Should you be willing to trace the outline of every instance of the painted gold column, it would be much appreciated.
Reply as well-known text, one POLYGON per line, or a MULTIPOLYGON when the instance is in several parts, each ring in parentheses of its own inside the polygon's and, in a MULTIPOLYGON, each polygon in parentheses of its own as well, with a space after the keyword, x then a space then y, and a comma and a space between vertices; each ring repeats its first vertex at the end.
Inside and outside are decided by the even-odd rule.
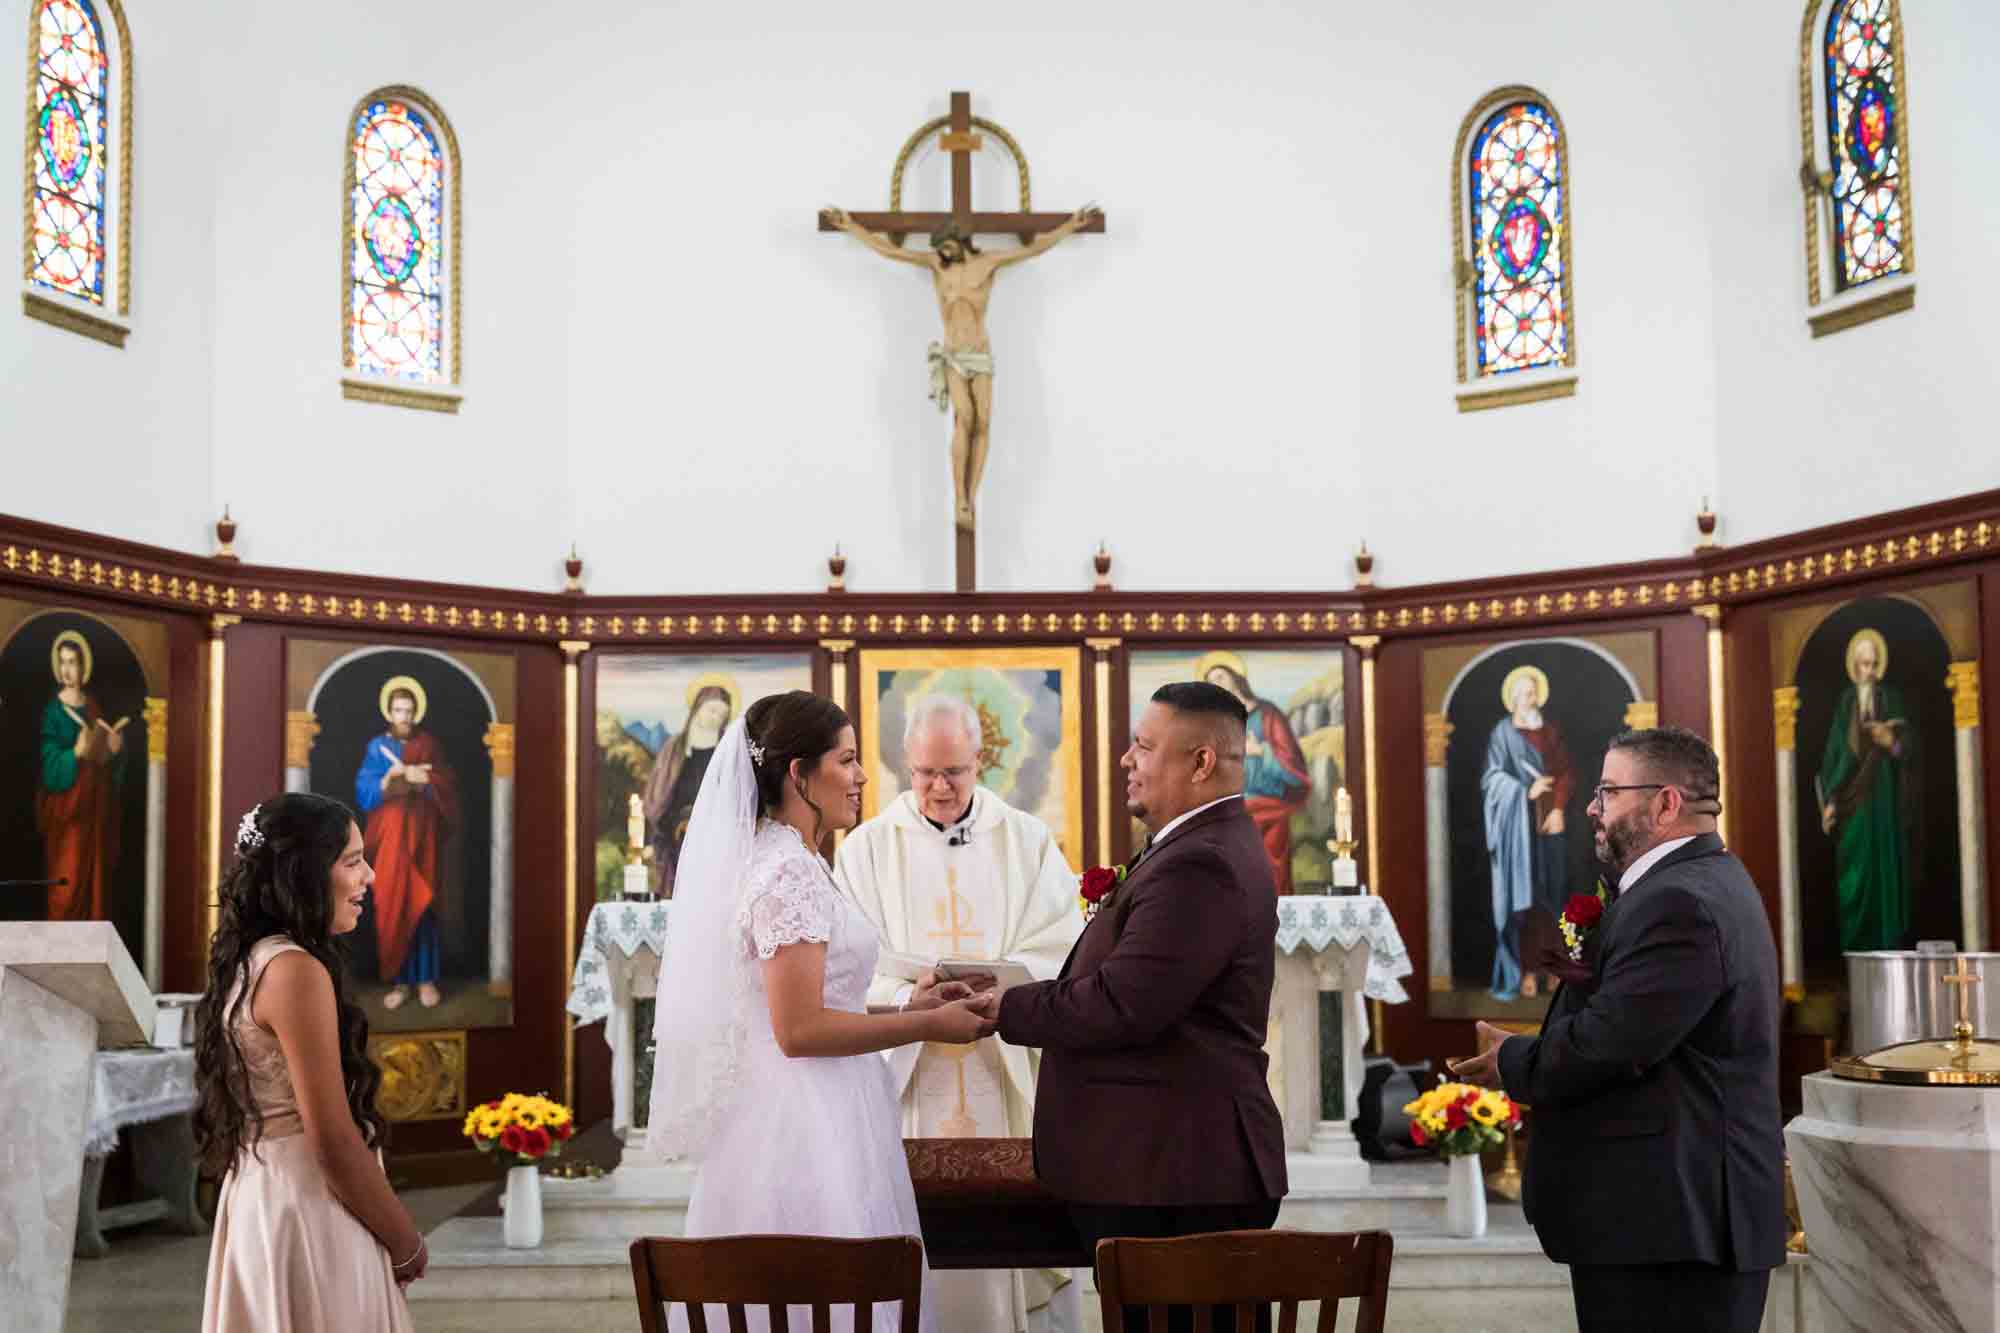
MULTIPOLYGON (((580 656, 591 648, 589 641, 563 640, 558 644, 565 657, 564 678, 564 884, 565 888, 562 987, 569 987, 575 968, 577 900, 579 891, 577 830, 579 815, 578 775, 580 768, 580 656)), ((575 1017, 564 1010, 563 1070, 566 1105, 575 1108, 575 1017)))
POLYGON ((149 988, 161 989, 163 947, 168 720, 168 702, 165 698, 147 697, 142 708, 147 735, 147 758, 143 954, 142 963, 149 988))
POLYGON ((1979 662, 1972 660, 1950 663, 1947 679, 1954 701, 1954 729, 1957 778, 1962 921, 1966 951, 1985 951, 1988 943, 1984 873, 1985 864, 1983 814, 1984 808, 1979 677, 1979 662))
MULTIPOLYGON (((826 639, 819 645, 829 653, 829 696, 835 704, 845 710, 848 704, 848 685, 849 657, 855 646, 855 641, 850 639, 826 639)), ((843 841, 846 829, 833 832, 833 844, 836 854, 843 841)), ((859 733, 859 718, 849 718, 854 725, 859 733)))
MULTIPOLYGON (((1802 999, 1802 931, 1799 901, 1796 727, 1800 693, 1794 685, 1773 690, 1773 711, 1778 833, 1780 918, 1779 931, 1781 982, 1787 999, 1802 999)), ((1821 816, 1815 811, 1815 825, 1821 816)))
POLYGON ((1112 750, 1111 718, 1112 654, 1121 644, 1120 638, 1086 638, 1086 645, 1094 654, 1094 669, 1098 827, 1095 860, 1096 864, 1111 864, 1114 822, 1113 797, 1116 758, 1112 750))
POLYGON ((290 710, 286 715, 285 764, 285 789, 286 793, 310 791, 310 753, 321 728, 314 713, 309 710, 290 710))
POLYGON ((515 724, 494 722, 487 726, 483 739, 491 760, 491 834, 489 920, 489 993, 498 997, 512 997, 511 971, 513 926, 512 914, 514 825, 513 796, 515 765, 515 724))
POLYGON ((208 696, 204 872, 206 905, 203 950, 204 965, 219 921, 219 883, 222 870, 222 846, 223 830, 222 785, 227 629, 241 621, 239 616, 219 613, 211 616, 208 650, 208 696))
POLYGON ((1447 765, 1449 738, 1455 729, 1444 713, 1430 713, 1424 719, 1428 954, 1429 958, 1429 987, 1434 993, 1451 990, 1452 962, 1449 803, 1447 765))
POLYGON ((1728 843, 1729 813, 1733 799, 1727 780, 1726 716, 1725 699, 1726 650, 1722 624, 1722 607, 1717 603, 1705 603, 1692 609, 1707 622, 1708 684, 1711 742, 1718 759, 1719 786, 1722 804, 1717 820, 1717 831, 1724 843, 1728 843))
MULTIPOLYGON (((1361 635, 1350 640, 1361 655, 1362 710, 1365 776, 1366 824, 1368 839, 1368 873, 1363 892, 1379 895, 1378 852, 1380 845, 1380 814, 1377 783, 1378 764, 1375 683, 1375 653, 1381 641, 1380 635, 1361 635)), ((1383 1051, 1383 1005, 1379 1000, 1371 1003, 1370 1036, 1377 1054, 1383 1051)))

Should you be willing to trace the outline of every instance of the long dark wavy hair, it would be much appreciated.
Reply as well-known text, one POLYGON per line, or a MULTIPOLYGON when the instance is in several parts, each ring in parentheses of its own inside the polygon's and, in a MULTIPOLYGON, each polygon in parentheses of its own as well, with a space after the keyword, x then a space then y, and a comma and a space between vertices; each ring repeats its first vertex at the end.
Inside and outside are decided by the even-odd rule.
POLYGON ((222 1175, 245 1149, 254 1150, 263 1130, 263 1115, 253 1096, 236 1027, 249 995, 234 994, 256 944, 271 936, 284 936, 320 962, 332 978, 337 1008, 343 1082, 353 1120, 371 1149, 386 1142, 387 1123, 374 1105, 382 1075, 366 1055, 368 1025, 360 1007, 348 996, 345 943, 332 934, 332 869, 347 845, 356 816, 340 801, 307 793, 289 793, 263 801, 252 814, 256 840, 240 832, 236 857, 219 884, 219 923, 210 948, 206 992, 196 1011, 195 1053, 198 1100, 192 1120, 196 1144, 211 1175, 222 1175))

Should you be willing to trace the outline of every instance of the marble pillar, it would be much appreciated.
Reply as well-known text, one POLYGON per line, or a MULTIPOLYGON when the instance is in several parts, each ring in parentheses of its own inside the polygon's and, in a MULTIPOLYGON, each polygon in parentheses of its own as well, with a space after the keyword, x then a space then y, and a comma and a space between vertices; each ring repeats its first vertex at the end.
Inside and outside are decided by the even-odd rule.
POLYGON ((1811 1258, 1804 1279, 1812 1300, 1815 1333, 1924 1333, 2000 1327, 2000 1251, 1994 1218, 2000 1217, 2000 1088, 1887 1085, 1845 1080, 1823 1072, 1804 1078, 1804 1111, 1784 1131, 1811 1258))

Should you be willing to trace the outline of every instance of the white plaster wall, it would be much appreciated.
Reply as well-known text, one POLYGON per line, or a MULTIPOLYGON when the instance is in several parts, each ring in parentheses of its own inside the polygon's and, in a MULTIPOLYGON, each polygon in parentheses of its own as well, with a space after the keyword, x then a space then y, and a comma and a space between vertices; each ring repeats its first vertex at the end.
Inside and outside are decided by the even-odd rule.
MULTIPOLYGON (((217 163, 207 144, 213 106, 204 79, 210 35, 159 0, 135 0, 126 7, 135 58, 133 331, 122 351, 24 317, 20 312, 21 210, 9 207, 10 222, 0 229, 11 287, 0 318, 0 512, 173 547, 206 550, 211 538, 212 395, 215 389, 213 324, 216 213, 211 195, 217 163)), ((0 88, 12 89, 6 123, 17 131, 29 66, 25 22, 10 21, 0 28, 0 88)), ((261 240, 253 221, 238 220, 230 228, 231 247, 254 254, 261 240)), ((8 171, 20 171, 22 137, 6 135, 8 171)), ((108 33, 114 31, 108 9, 101 15, 108 33)))
MULTIPOLYGON (((1711 493, 1733 541, 2000 481, 1977 432, 1995 280, 1983 229, 2000 195, 1991 170, 1995 113, 1973 78, 1997 22, 1981 0, 1911 5, 1918 311, 1816 344, 1804 330, 1796 197, 1795 7, 1632 9, 1549 0, 1516 55, 1473 5, 1342 10, 1296 2, 1229 8, 1116 0, 954 12, 941 34, 908 9, 772 3, 575 9, 548 1, 275 8, 225 0, 209 22, 153 41, 135 1, 145 116, 185 84, 185 124, 219 127, 220 152, 173 131, 142 138, 141 188, 197 181, 141 233, 141 285, 173 275, 192 309, 151 354, 204 361, 207 386, 171 399, 132 348, 118 366, 104 447, 149 460, 136 438, 170 438, 172 487, 106 508, 50 480, 0 508, 200 550, 220 503, 235 505, 246 560, 547 589, 575 538, 595 592, 807 591, 839 539, 857 590, 950 586, 946 421, 925 400, 922 355, 938 321, 925 277, 812 228, 815 206, 883 207, 894 149, 959 86, 1025 145, 1042 210, 1102 202, 1112 229, 1002 274, 990 316, 999 368, 994 457, 983 491, 981 585, 993 589, 1080 588, 1100 537, 1128 588, 1338 588, 1364 534, 1394 584, 1657 556, 1687 547, 1700 497, 1711 493), (444 105, 465 155, 465 408, 454 418, 342 401, 338 392, 340 172, 346 117, 362 92, 412 82, 444 105), (1508 81, 1536 84, 1553 98, 1572 137, 1579 392, 1571 399, 1465 416, 1454 410, 1448 207, 1453 136, 1474 99, 1508 81), (209 237, 192 262, 155 266, 177 233, 209 237), (1885 437, 1911 465, 1885 476, 1885 437)), ((19 390, 100 352, 17 318, 0 320, 14 385, 4 409, 35 422, 42 400, 19 390)), ((1004 173, 981 169, 981 199, 1012 205, 1004 173)), ((940 168, 907 201, 942 197, 940 168)))
POLYGON ((2000 273, 1994 262, 1994 219, 2000 212, 2000 106, 1992 97, 1993 57, 2000 40, 2000 9, 1985 0, 1903 0, 1910 82, 1908 116, 1917 292, 1915 309, 1815 341, 1806 328, 1796 69, 1802 4, 1737 7, 1728 20, 1742 41, 1716 51, 1718 88, 1729 100, 1732 124, 1716 163, 1715 186, 1728 205, 1713 216, 1719 378, 1718 432, 1724 540, 1743 541, 2000 485, 1993 412, 2000 273), (1753 62, 1755 50, 1786 51, 1788 61, 1753 62))

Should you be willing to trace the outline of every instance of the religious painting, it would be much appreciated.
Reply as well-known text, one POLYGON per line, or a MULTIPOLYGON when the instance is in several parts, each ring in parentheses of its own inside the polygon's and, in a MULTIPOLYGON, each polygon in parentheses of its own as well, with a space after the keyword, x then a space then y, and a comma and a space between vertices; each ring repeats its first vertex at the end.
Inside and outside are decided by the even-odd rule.
POLYGON ((512 1023, 515 658, 509 653, 443 651, 421 646, 295 639, 287 641, 286 788, 333 796, 355 809, 375 878, 360 926, 350 938, 351 968, 372 1028, 381 1032, 506 1026, 512 1023))
POLYGON ((812 688, 812 663, 809 654, 612 654, 601 655, 596 665, 594 879, 599 902, 619 898, 631 843, 632 798, 638 797, 649 886, 657 896, 672 897, 675 868, 702 779, 724 730, 751 704, 767 695, 812 688))
POLYGON ((1966 950, 1985 949, 1983 814, 1976 797, 1978 632, 1975 584, 1964 582, 1796 608, 1773 615, 1770 626, 1778 768, 1778 836, 1791 844, 1780 860, 1781 967, 1787 986, 1843 985, 1846 953, 1911 947, 1920 939, 1950 940, 1966 950))
POLYGON ((1083 865, 1081 649, 1055 647, 967 649, 863 649, 859 655, 860 715, 857 724, 868 781, 863 793, 864 818, 872 818, 911 785, 903 748, 908 706, 927 693, 946 693, 965 698, 977 710, 982 728, 978 783, 1015 808, 1041 819, 1050 829, 1070 866, 1083 865))
POLYGON ((1538 1021, 1556 982, 1533 955, 1534 929, 1523 947, 1524 917, 1537 910, 1558 917, 1570 893, 1592 891, 1600 877, 1587 810, 1609 740, 1628 727, 1652 726, 1657 722, 1657 644, 1651 630, 1593 635, 1450 644, 1427 650, 1422 660, 1431 1014, 1538 1021))
POLYGON ((167 627, 155 620, 0 597, 0 880, 30 882, 0 889, 0 920, 110 921, 152 985, 160 985, 164 860, 169 651, 167 627))
MULTIPOLYGON (((1335 795, 1344 784, 1345 746, 1343 651, 1337 647, 1301 649, 1144 650, 1129 654, 1128 679, 1131 720, 1135 723, 1160 685, 1202 679, 1230 690, 1250 713, 1246 739, 1245 803, 1261 834, 1280 894, 1330 892, 1335 795)), ((1133 847, 1142 846, 1146 830, 1134 820, 1133 847)))

